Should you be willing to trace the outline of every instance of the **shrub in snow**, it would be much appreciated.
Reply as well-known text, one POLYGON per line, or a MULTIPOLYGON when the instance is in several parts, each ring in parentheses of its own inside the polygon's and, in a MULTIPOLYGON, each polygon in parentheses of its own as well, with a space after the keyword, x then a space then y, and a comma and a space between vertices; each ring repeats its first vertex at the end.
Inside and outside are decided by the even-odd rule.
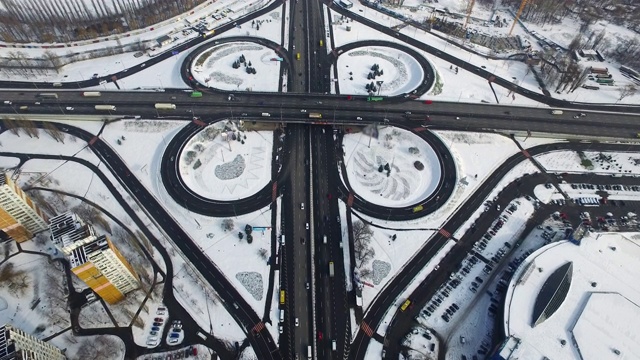
POLYGON ((240 233, 239 231, 238 236, 241 241, 244 237, 244 234, 241 232, 240 233))
POLYGON ((251 234, 252 232, 252 228, 248 223, 245 227, 245 231, 247 234, 251 234))
POLYGON ((411 147, 408 149, 409 153, 416 155, 420 153, 419 149, 416 147, 411 147))
POLYGON ((373 275, 372 280, 375 285, 379 285, 384 278, 390 273, 391 266, 388 262, 382 261, 375 259, 372 264, 373 275))
POLYGON ((236 274, 236 278, 247 290, 256 300, 260 301, 263 297, 263 280, 261 274, 254 272, 240 272, 236 274))
POLYGON ((214 168, 214 173, 216 177, 222 180, 229 180, 237 178, 242 175, 245 169, 246 165, 244 157, 238 154, 232 161, 224 164, 218 165, 214 168))
POLYGON ((194 170, 199 168, 202 164, 200 160, 198 159, 194 164, 193 168, 194 170))
POLYGON ((227 218, 222 220, 221 226, 224 231, 229 231, 233 230, 234 226, 234 221, 231 219, 227 218))
POLYGON ((423 163, 419 161, 415 161, 414 164, 414 166, 417 170, 421 171, 425 169, 423 168, 425 168, 423 163))
POLYGON ((247 243, 250 244, 253 242, 253 236, 249 234, 247 234, 247 243))
POLYGON ((196 159, 197 155, 198 154, 194 151, 190 150, 185 153, 185 155, 184 160, 187 165, 191 165, 192 162, 196 159))

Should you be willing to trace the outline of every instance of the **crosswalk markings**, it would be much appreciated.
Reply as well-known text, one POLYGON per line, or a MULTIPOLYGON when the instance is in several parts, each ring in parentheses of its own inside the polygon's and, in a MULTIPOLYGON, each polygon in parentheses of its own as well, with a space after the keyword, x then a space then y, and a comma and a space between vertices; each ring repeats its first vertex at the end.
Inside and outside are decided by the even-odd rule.
POLYGON ((256 324, 252 329, 253 332, 257 333, 261 331, 265 328, 265 326, 263 322, 260 322, 256 324))
POLYGON ((373 333, 373 331, 367 323, 363 321, 360 326, 361 326, 361 329, 368 335, 366 336, 372 337, 373 333))
POLYGON ((440 234, 447 238, 450 238, 451 237, 451 233, 446 230, 443 228, 442 227, 439 231, 440 234))

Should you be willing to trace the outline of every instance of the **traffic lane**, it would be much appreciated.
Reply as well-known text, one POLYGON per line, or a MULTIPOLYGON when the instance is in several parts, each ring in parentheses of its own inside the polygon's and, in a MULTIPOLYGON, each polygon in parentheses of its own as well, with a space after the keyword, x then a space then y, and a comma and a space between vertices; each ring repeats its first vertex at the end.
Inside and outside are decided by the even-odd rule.
MULTIPOLYGON (((399 102, 369 103, 362 100, 350 101, 332 96, 315 96, 330 108, 338 106, 342 109, 357 111, 377 110, 384 109, 388 111, 403 112, 408 110, 416 113, 435 114, 442 112, 461 115, 460 117, 487 115, 511 118, 504 113, 508 112, 514 117, 532 117, 545 118, 550 121, 589 123, 606 123, 611 122, 627 124, 637 118, 637 114, 627 114, 581 111, 588 115, 575 120, 572 115, 580 112, 568 110, 566 114, 560 115, 552 115, 549 109, 542 109, 500 105, 449 103, 438 102, 428 105, 415 101, 399 102)), ((55 101, 17 95, 13 92, 0 92, 3 97, 15 102, 19 105, 32 105, 39 100, 43 104, 53 104, 63 106, 71 106, 85 104, 104 104, 112 101, 116 105, 134 104, 145 100, 152 104, 158 102, 170 102, 178 105, 199 106, 223 105, 228 106, 259 106, 261 102, 291 107, 303 106, 299 95, 291 94, 276 96, 265 94, 244 94, 236 101, 230 103, 227 99, 225 94, 208 94, 204 97, 195 100, 183 93, 178 94, 158 92, 103 92, 101 98, 90 98, 82 97, 80 92, 57 92, 59 98, 55 101)), ((315 106, 319 109, 326 110, 327 106, 315 106)), ((33 96, 39 92, 30 92, 33 96)))

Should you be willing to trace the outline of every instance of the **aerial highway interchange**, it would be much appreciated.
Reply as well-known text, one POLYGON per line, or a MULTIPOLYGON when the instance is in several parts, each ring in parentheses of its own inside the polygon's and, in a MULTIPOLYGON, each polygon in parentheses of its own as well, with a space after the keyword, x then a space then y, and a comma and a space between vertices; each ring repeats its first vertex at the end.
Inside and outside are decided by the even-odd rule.
MULTIPOLYGON (((275 204, 275 198, 281 195, 282 233, 271 246, 279 248, 280 282, 273 291, 286 290, 283 320, 255 312, 220 270, 209 262, 190 236, 124 162, 109 144, 78 126, 57 124, 58 129, 87 142, 91 151, 103 161, 120 184, 152 218, 222 298, 227 310, 246 332, 247 339, 259 359, 364 359, 371 341, 382 342, 384 358, 399 358, 401 337, 409 330, 416 315, 482 234, 500 210, 490 209, 478 222, 477 234, 465 234, 440 264, 411 295, 414 305, 406 312, 395 307, 398 298, 457 229, 484 203, 487 196, 509 170, 532 156, 557 150, 637 151, 635 143, 613 144, 602 140, 631 140, 637 137, 640 107, 597 105, 560 101, 514 86, 514 91, 540 102, 538 107, 494 104, 450 102, 412 99, 411 93, 387 97, 382 101, 367 101, 367 96, 329 95, 331 71, 337 57, 324 54, 325 24, 322 1, 298 0, 285 2, 289 7, 289 42, 295 50, 280 49, 288 59, 282 69, 289 74, 285 93, 231 92, 207 88, 190 77, 190 56, 179 66, 189 89, 166 88, 161 91, 100 91, 100 97, 83 96, 86 88, 97 85, 102 78, 55 87, 48 83, 2 82, 0 110, 4 119, 29 119, 41 127, 48 120, 102 118, 108 121, 146 119, 190 121, 168 141, 160 162, 160 176, 168 194, 191 212, 213 217, 238 216, 275 204), (512 134, 540 134, 572 141, 539 145, 509 157, 449 218, 440 232, 436 232, 380 292, 368 308, 359 310, 358 329, 354 329, 349 311, 357 307, 355 293, 346 289, 345 277, 353 277, 345 269, 344 246, 354 248, 341 229, 339 203, 348 203, 348 210, 385 220, 412 220, 437 211, 449 201, 458 177, 455 160, 445 143, 430 130, 447 130, 512 134), (186 142, 208 125, 228 119, 250 123, 268 123, 278 127, 273 134, 283 135, 282 149, 271 163, 283 165, 281 170, 273 170, 270 182, 250 198, 228 201, 211 200, 190 190, 181 177, 177 161, 186 142), (435 192, 420 201, 401 207, 375 205, 358 195, 338 171, 344 157, 341 138, 354 129, 366 126, 395 127, 413 132, 435 150, 442 174, 435 192), (365 329, 379 329, 387 312, 394 312, 394 322, 374 336, 365 329), (266 322, 282 328, 278 340, 263 326, 266 322), (203 91, 204 97, 189 97, 191 90, 203 91), (157 109, 158 104, 175 104, 173 109, 157 109), (95 105, 113 105, 113 110, 98 110, 95 105), (294 53, 303 53, 301 61, 294 60, 294 53), (562 109, 562 114, 552 114, 551 109, 562 109), (320 118, 310 118, 310 114, 321 114, 320 118)), ((518 195, 548 182, 557 186, 563 181, 549 174, 539 174, 507 187, 493 203, 506 205, 518 195)), ((402 34, 396 38, 485 77, 492 74, 402 34)), ((233 351, 226 350, 211 336, 194 336, 200 330, 194 321, 188 321, 190 343, 204 343, 215 349, 222 358, 232 358, 233 351)), ((393 30, 327 2, 334 11, 386 33, 394 34, 393 30)), ((283 3, 277 0, 264 9, 236 20, 243 25, 283 3)), ((148 349, 127 343, 127 358, 153 353, 148 349)), ((15 154, 7 150, 1 155, 19 157, 21 162, 46 156, 35 154, 15 154)), ((200 37, 178 49, 207 49, 200 37)), ((146 62, 148 68, 170 56, 160 55, 146 62)), ((117 75, 120 79, 143 69, 136 67, 117 75)), ((165 294, 169 306, 182 309, 171 296, 165 294)), ((427 91, 435 75, 427 68, 432 77, 421 86, 427 91)), ((595 175, 593 181, 605 183, 607 177, 595 175)), ((234 26, 230 24, 216 30, 217 35, 234 26)), ((538 211, 554 212, 555 208, 547 206, 538 211)), ((184 310, 178 310, 186 320, 190 317, 184 310)), ((172 268, 165 269, 170 282, 172 268)), ((620 183, 633 183, 625 177, 620 183)), ((155 240, 154 247, 163 247, 155 240)))

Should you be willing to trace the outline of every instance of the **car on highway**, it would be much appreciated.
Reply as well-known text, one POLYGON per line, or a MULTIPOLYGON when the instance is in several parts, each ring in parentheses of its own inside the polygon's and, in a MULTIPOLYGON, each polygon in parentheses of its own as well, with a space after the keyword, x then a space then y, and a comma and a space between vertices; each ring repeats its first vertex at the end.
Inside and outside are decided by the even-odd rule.
POLYGON ((363 118, 359 116, 355 118, 357 119, 355 120, 361 120, 359 121, 363 120, 363 118))
POLYGON ((309 223, 306 223, 305 226, 306 230, 309 230, 309 223))
POLYGON ((305 109, 301 109, 300 112, 303 113, 307 113, 307 110, 305 109))
POLYGON ((301 203, 300 205, 300 209, 303 210, 304 210, 304 203, 301 203))
POLYGON ((72 107, 66 107, 65 109, 68 111, 72 111, 75 109, 72 107))
POLYGON ((298 327, 299 325, 299 319, 297 318, 295 318, 295 326, 298 327))

